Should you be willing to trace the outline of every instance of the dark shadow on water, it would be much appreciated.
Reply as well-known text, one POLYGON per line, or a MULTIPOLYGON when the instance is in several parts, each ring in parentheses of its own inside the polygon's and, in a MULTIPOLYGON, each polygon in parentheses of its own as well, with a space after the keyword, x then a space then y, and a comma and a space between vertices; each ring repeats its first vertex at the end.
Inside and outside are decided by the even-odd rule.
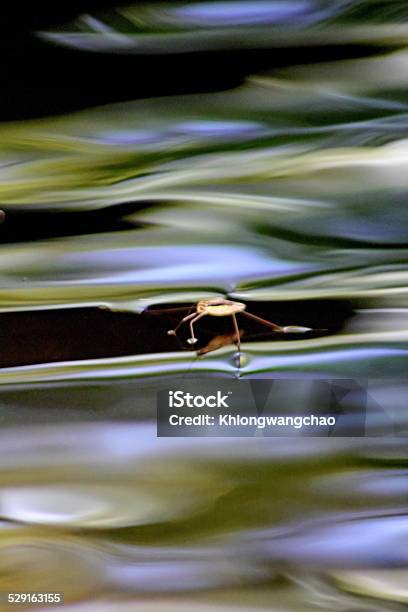
POLYGON ((29 242, 43 239, 118 231, 125 231, 144 227, 147 225, 125 219, 123 217, 150 207, 151 203, 138 202, 136 203, 126 203, 93 211, 56 211, 51 212, 23 209, 17 210, 8 208, 6 204, 3 208, 6 214, 0 230, 0 243, 10 243, 29 242))
MULTIPOLYGON (((0 368, 42 363, 69 361, 191 350, 187 342, 189 334, 188 325, 182 327, 177 337, 167 335, 167 330, 173 328, 186 313, 191 304, 178 306, 187 308, 181 310, 173 304, 148 309, 141 314, 116 312, 95 308, 79 308, 23 312, 4 313, 0 315, 0 368)), ((309 300, 294 302, 248 302, 248 311, 278 324, 285 325, 295 324, 315 328, 327 328, 328 332, 311 332, 307 334, 285 336, 279 335, 280 340, 290 341, 337 333, 354 312, 349 302, 338 300, 309 300)), ((199 341, 194 348, 200 350, 216 337, 233 333, 231 317, 206 317, 197 323, 196 332, 199 341)), ((243 333, 244 341, 269 341, 277 336, 258 323, 238 316, 240 329, 243 333)))

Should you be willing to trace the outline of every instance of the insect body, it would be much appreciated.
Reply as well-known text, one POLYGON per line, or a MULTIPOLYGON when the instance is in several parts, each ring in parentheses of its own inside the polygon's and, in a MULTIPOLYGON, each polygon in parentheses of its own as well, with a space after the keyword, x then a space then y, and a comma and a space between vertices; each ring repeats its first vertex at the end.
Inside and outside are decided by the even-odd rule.
POLYGON ((287 334, 292 333, 303 333, 311 331, 311 328, 298 326, 287 326, 283 327, 252 314, 246 311, 246 304, 220 298, 199 301, 195 307, 195 312, 188 315, 181 320, 175 329, 167 331, 169 335, 176 335, 177 331, 184 323, 189 322, 191 337, 187 340, 189 344, 194 344, 199 340, 195 337, 193 325, 200 319, 205 316, 213 316, 220 317, 231 316, 233 321, 238 351, 241 349, 240 336, 236 315, 241 314, 260 323, 273 329, 275 332, 287 334))

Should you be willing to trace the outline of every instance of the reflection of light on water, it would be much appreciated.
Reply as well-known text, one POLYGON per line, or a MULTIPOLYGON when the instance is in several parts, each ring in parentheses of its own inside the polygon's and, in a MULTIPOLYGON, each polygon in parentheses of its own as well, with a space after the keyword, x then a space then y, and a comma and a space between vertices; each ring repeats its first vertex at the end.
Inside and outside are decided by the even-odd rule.
POLYGON ((333 578, 338 582, 340 586, 360 595, 365 595, 385 600, 390 600, 403 603, 408 603, 407 570, 389 569, 387 570, 365 570, 350 572, 344 571, 340 571, 333 574, 333 578))
POLYGON ((305 564, 319 568, 406 567, 408 560, 406 545, 408 533, 407 515, 386 516, 378 517, 351 515, 350 519, 340 516, 334 521, 319 519, 319 524, 306 525, 298 524, 286 533, 280 534, 278 529, 275 537, 272 529, 269 539, 267 530, 249 537, 245 544, 250 545, 252 537, 259 554, 263 554, 275 563, 290 562, 301 565, 305 564))
POLYGON ((163 487, 148 487, 138 484, 130 484, 119 486, 109 483, 69 485, 53 484, 33 487, 5 488, 0 491, 0 506, 2 516, 6 519, 31 524, 73 527, 85 527, 103 529, 171 520, 192 512, 203 503, 199 491, 194 491, 197 495, 186 498, 172 497, 169 491, 163 491, 163 487))
POLYGON ((276 23, 288 20, 301 14, 309 8, 313 3, 300 0, 295 1, 291 0, 285 2, 265 0, 250 2, 243 0, 233 1, 208 3, 204 2, 194 3, 190 5, 185 5, 180 8, 175 10, 174 14, 176 18, 187 19, 191 24, 209 26, 225 26, 249 24, 276 23))
MULTIPOLYGON (((362 439, 299 439, 294 446, 285 439, 156 439, 153 425, 103 423, 99 424, 57 425, 42 427, 25 427, 19 434, 19 448, 11 430, 3 431, 0 452, 8 460, 0 468, 0 512, 9 522, 3 522, 0 588, 20 590, 28 577, 32 588, 58 590, 58 581, 63 579, 67 601, 116 589, 127 595, 144 593, 199 592, 220 587, 236 588, 270 582, 283 565, 295 576, 304 563, 327 576, 327 588, 334 575, 340 580, 339 568, 405 566, 407 522, 403 511, 405 499, 399 487, 388 487, 380 509, 374 509, 372 493, 362 490, 360 495, 349 496, 359 476, 357 468, 348 472, 351 462, 390 450, 390 441, 362 439), (18 465, 21 486, 11 486, 18 465), (342 495, 334 496, 330 489, 331 483, 342 495)), ((380 494, 387 475, 394 479, 399 472, 395 469, 370 472, 369 489, 380 494)), ((404 448, 404 441, 395 441, 392 446, 395 453, 404 448)))
POLYGON ((387 0, 373 3, 369 0, 322 2, 318 0, 220 0, 209 2, 133 4, 99 16, 83 15, 61 30, 41 32, 40 37, 61 45, 94 52, 149 53, 245 49, 333 44, 342 45, 364 43, 394 45, 402 44, 407 41, 406 9, 403 3, 397 8, 387 0))

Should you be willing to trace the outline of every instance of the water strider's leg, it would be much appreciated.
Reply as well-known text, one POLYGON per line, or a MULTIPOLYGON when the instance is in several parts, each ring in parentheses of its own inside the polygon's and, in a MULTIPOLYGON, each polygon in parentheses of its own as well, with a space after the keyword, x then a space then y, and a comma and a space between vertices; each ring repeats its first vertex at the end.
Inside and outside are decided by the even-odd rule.
POLYGON ((238 352, 242 351, 241 350, 240 332, 238 326, 236 317, 235 313, 232 313, 232 317, 235 331, 236 335, 236 341, 238 352))
POLYGON ((243 310, 240 314, 242 314, 272 328, 277 332, 287 334, 299 334, 311 332, 327 332, 329 329, 313 329, 308 327, 295 325, 283 326, 279 326, 266 320, 249 313, 243 310))
POLYGON ((177 331, 182 325, 182 324, 196 316, 197 313, 195 312, 183 318, 173 330, 168 330, 168 335, 176 335, 177 331))
POLYGON ((248 311, 242 311, 239 313, 249 318, 253 319, 262 324, 270 327, 276 331, 281 332, 283 332, 283 327, 280 326, 257 316, 247 312, 248 311))
MULTIPOLYGON (((203 312, 197 316, 191 321, 190 322, 189 327, 190 325, 191 337, 186 341, 190 344, 194 344, 198 341, 196 337, 195 339, 193 325, 196 321, 197 321, 208 314, 205 312, 203 312)), ((193 314, 196 315, 196 313, 193 314)))

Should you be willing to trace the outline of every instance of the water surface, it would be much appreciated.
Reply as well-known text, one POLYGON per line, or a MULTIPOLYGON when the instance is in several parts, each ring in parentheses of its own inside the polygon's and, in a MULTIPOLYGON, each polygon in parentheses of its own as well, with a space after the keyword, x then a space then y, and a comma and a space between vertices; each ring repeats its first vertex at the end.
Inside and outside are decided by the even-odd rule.
POLYGON ((404 432, 407 428, 405 379, 408 350, 408 256, 407 209, 408 181, 407 12, 404 2, 265 2, 209 2, 142 5, 85 16, 61 29, 37 34, 53 43, 93 53, 143 54, 286 47, 319 47, 319 61, 306 65, 300 50, 291 65, 251 75, 241 86, 224 91, 153 98, 97 107, 57 117, 0 124, 0 198, 6 214, 0 260, 1 362, 0 501, 1 529, 0 590, 64 590, 68 610, 218 611, 245 610, 402 610, 407 601, 407 437, 384 436, 381 421, 373 437, 325 439, 156 439, 154 395, 158 388, 195 375, 247 379, 277 376, 369 379, 371 397, 392 407, 404 432), (327 332, 286 340, 242 323, 243 347, 238 364, 228 322, 201 321, 197 329, 204 348, 217 337, 218 349, 196 356, 181 333, 179 344, 165 333, 180 317, 168 310, 220 295, 246 302, 248 310, 282 323, 327 328, 327 332), (371 54, 328 62, 326 47, 371 45, 371 54))

